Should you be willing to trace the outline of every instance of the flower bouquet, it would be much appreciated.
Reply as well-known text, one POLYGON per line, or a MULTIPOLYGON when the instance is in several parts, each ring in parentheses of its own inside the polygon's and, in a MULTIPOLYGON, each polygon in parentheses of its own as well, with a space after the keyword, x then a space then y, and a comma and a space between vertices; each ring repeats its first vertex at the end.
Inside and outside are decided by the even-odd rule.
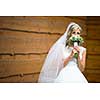
MULTIPOLYGON (((80 36, 71 36, 69 39, 69 44, 74 46, 78 46, 82 44, 84 41, 82 37, 80 36)), ((78 58, 78 53, 75 53, 74 56, 76 58, 78 58)))

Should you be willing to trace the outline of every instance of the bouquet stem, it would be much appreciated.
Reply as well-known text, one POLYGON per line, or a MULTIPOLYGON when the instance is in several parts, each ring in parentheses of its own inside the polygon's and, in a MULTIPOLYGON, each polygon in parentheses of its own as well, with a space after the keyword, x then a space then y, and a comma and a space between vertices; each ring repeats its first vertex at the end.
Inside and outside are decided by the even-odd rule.
POLYGON ((78 42, 74 42, 74 47, 77 46, 78 46, 78 42))
MULTIPOLYGON (((74 55, 74 59, 75 57, 77 60, 78 56, 78 53, 75 53, 74 55)), ((77 46, 78 46, 78 42, 74 42, 74 47, 77 46)))

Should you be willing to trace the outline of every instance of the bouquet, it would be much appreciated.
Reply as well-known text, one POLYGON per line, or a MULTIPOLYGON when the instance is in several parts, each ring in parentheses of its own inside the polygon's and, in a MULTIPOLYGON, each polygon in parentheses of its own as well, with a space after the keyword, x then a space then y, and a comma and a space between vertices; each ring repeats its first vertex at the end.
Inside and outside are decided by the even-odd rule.
MULTIPOLYGON (((74 46, 78 46, 82 44, 84 41, 82 37, 80 36, 71 36, 69 39, 69 44, 74 46)), ((74 56, 76 58, 78 58, 78 53, 75 53, 74 56)))

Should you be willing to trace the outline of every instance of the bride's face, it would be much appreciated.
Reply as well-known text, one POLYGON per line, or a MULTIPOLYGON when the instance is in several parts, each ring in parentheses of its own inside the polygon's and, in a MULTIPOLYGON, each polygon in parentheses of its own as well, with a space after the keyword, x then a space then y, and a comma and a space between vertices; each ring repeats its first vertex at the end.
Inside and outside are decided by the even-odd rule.
POLYGON ((74 29, 71 34, 71 36, 80 36, 80 30, 78 29, 74 29))

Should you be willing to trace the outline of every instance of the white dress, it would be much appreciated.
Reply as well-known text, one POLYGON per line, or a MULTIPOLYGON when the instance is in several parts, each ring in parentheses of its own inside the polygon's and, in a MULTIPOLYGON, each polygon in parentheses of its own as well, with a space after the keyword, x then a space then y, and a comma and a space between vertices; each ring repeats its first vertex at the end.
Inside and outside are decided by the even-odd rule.
MULTIPOLYGON (((72 60, 68 62, 68 63, 59 73, 57 77, 54 82, 55 83, 88 83, 88 82, 78 67, 77 60, 76 58, 72 58, 72 60)), ((63 54, 64 54, 64 59, 69 56, 72 51, 72 47, 68 47, 70 48, 66 47, 63 54)), ((79 47, 80 49, 80 56, 79 54, 80 58, 81 60, 82 58, 82 54, 84 50, 85 50, 87 49, 81 46, 79 47)))

